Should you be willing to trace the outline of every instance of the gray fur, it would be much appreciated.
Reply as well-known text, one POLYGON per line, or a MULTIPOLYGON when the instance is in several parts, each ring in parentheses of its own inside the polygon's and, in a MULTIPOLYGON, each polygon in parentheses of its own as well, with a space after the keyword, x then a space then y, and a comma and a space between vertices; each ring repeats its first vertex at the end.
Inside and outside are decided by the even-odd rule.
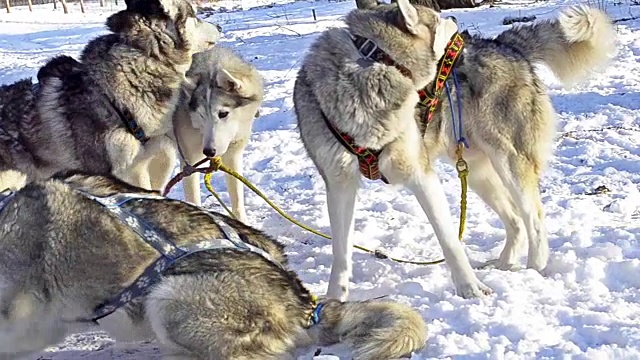
MULTIPOLYGON (((217 46, 210 50, 195 54, 184 85, 184 91, 179 101, 173 120, 175 134, 183 156, 182 163, 183 168, 188 163, 193 164, 206 156, 217 155, 222 157, 223 162, 238 173, 242 173, 242 155, 250 137, 253 123, 256 117, 264 95, 262 78, 255 67, 228 48, 217 46), (221 118, 220 113, 227 116, 221 118)), ((243 187, 240 181, 227 174, 226 179, 234 215, 241 221, 247 223, 243 187)), ((201 204, 199 180, 199 174, 184 179, 185 199, 197 205, 201 204)))
MULTIPOLYGON (((322 112, 341 130, 354 137, 358 145, 381 151, 380 170, 392 183, 404 185, 414 193, 433 227, 441 246, 458 294, 468 298, 490 293, 490 289, 476 278, 462 246, 458 241, 446 197, 432 164, 439 156, 455 162, 456 139, 452 135, 449 107, 444 98, 424 137, 420 137, 418 124, 425 110, 417 106, 417 90, 434 81, 438 46, 431 47, 429 39, 441 39, 448 25, 433 11, 419 6, 413 7, 405 0, 399 0, 397 6, 381 6, 371 10, 353 10, 346 18, 348 29, 329 29, 312 44, 299 72, 294 89, 294 101, 300 133, 306 149, 325 182, 333 242, 334 259, 328 291, 328 297, 345 300, 348 296, 353 236, 353 211, 360 180, 356 157, 347 152, 326 126, 322 112), (412 79, 404 78, 395 67, 364 61, 349 38, 348 31, 371 39, 394 59, 412 71, 412 79)), ((527 266, 540 271, 546 266, 549 252, 538 185, 540 177, 551 153, 552 139, 555 129, 555 115, 544 86, 534 71, 533 63, 544 62, 565 84, 583 79, 598 67, 607 63, 615 46, 615 33, 608 17, 599 10, 583 7, 569 7, 557 19, 511 28, 492 40, 462 34, 467 42, 456 70, 460 79, 465 136, 471 147, 464 153, 469 166, 469 184, 487 204, 495 210, 505 225, 508 240, 497 264, 500 269, 517 269, 521 252, 528 239, 529 249, 527 266)))
MULTIPOLYGON (((326 345, 342 341, 353 344, 355 360, 397 358, 422 347, 426 340, 426 325, 418 312, 404 305, 387 301, 343 303, 333 300, 327 301, 318 325, 307 328, 313 305, 311 295, 294 273, 286 268, 287 261, 281 244, 263 233, 225 216, 213 213, 215 219, 232 227, 251 244, 269 253, 278 263, 271 262, 258 254, 231 249, 222 249, 200 252, 183 259, 169 269, 148 295, 99 321, 99 325, 118 341, 159 340, 167 355, 203 359, 283 359, 291 356, 298 346, 326 345)), ((56 176, 49 180, 32 182, 16 193, 15 197, 0 214, 0 359, 12 359, 16 355, 34 354, 63 340, 66 335, 83 328, 72 319, 89 317, 95 307, 118 293, 159 256, 152 247, 143 241, 127 226, 94 201, 78 193, 78 189, 97 196, 126 192, 147 192, 107 176, 92 176, 76 173, 56 176)), ((186 244, 223 236, 219 228, 205 210, 181 201, 143 199, 126 203, 123 207, 141 217, 161 234, 178 244, 186 244)))
POLYGON ((209 48, 219 39, 220 33, 216 26, 197 19, 192 5, 185 0, 132 0, 127 2, 127 9, 110 16, 105 23, 111 33, 92 39, 83 50, 79 61, 67 56, 58 56, 51 60, 38 71, 39 90, 33 93, 30 79, 0 88, 0 126, 4 131, 0 133, 0 188, 19 188, 21 184, 6 179, 5 173, 20 172, 28 181, 47 178, 57 171, 80 169, 100 173, 110 173, 148 189, 160 189, 160 184, 152 182, 158 173, 149 174, 149 166, 153 168, 152 160, 156 154, 166 152, 173 154, 173 146, 165 135, 171 127, 171 118, 185 73, 190 66, 192 54, 209 48), (130 133, 111 103, 122 112, 129 111, 150 140, 144 146, 130 133))

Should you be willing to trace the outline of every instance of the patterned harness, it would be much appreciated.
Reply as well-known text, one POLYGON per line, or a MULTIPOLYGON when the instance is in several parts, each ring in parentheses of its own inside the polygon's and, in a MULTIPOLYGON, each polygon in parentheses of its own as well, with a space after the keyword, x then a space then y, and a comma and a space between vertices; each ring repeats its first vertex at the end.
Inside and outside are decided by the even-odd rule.
MULTIPOLYGON (((418 105, 428 108, 421 122, 420 130, 423 137, 428 125, 432 120, 438 105, 441 94, 464 47, 464 39, 457 31, 448 42, 445 53, 439 62, 439 69, 435 83, 431 91, 433 95, 429 95, 429 91, 426 87, 418 91, 420 100, 418 105)), ((352 136, 340 130, 329 120, 325 114, 321 111, 325 123, 335 137, 349 152, 357 157, 360 171, 365 178, 372 180, 380 179, 385 183, 389 182, 379 171, 379 159, 382 149, 370 149, 357 145, 352 136)), ((397 63, 372 41, 357 35, 353 35, 352 40, 363 58, 396 67, 401 74, 411 79, 411 71, 405 67, 397 63)))
MULTIPOLYGON (((280 265, 273 257, 263 250, 243 241, 238 233, 230 226, 214 217, 210 212, 206 212, 214 221, 224 234, 224 238, 205 240, 195 244, 177 245, 170 240, 158 234, 155 229, 142 218, 121 207, 131 201, 146 199, 155 200, 166 200, 165 197, 149 194, 125 193, 104 197, 99 197, 80 190, 74 189, 84 196, 100 204, 114 216, 128 226, 159 253, 160 257, 150 264, 138 278, 117 295, 99 305, 95 308, 91 317, 74 319, 73 321, 98 323, 97 321, 109 315, 132 300, 147 294, 152 286, 160 280, 166 270, 178 261, 199 252, 212 250, 229 249, 254 252, 275 264, 280 265)), ((0 195, 0 213, 15 196, 15 192, 5 190, 0 195)), ((318 303, 313 315, 317 320, 321 308, 318 303)))

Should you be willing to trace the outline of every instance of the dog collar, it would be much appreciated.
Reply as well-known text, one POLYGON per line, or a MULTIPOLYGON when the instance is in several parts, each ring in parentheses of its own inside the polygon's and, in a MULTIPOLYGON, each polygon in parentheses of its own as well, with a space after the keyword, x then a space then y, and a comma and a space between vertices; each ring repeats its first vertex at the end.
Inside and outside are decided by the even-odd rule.
POLYGON ((446 81, 448 80, 462 52, 465 43, 463 38, 457 31, 451 38, 448 43, 443 56, 439 62, 439 68, 435 82, 432 89, 424 88, 418 91, 418 94, 420 99, 419 104, 428 108, 422 122, 423 132, 426 128, 427 124, 432 121, 436 109, 439 102, 439 98, 445 86, 446 81), (430 91, 433 95, 432 96, 428 95, 430 91))
POLYGON ((115 102, 108 98, 108 102, 123 122, 131 134, 139 141, 144 144, 149 140, 144 131, 138 124, 134 117, 132 112, 126 107, 122 110, 117 106, 115 102))
POLYGON ((352 34, 351 36, 354 43, 361 55, 366 59, 382 63, 389 66, 392 66, 399 70, 401 74, 406 77, 411 78, 412 74, 410 70, 404 66, 399 64, 394 60, 376 44, 371 40, 361 36, 352 34))

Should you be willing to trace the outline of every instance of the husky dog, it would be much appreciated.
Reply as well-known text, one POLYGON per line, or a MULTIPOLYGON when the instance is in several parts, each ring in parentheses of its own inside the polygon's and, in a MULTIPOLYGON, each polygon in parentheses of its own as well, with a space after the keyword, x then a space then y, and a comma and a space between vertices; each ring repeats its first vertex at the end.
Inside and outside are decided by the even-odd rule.
POLYGON ((199 20, 192 5, 186 0, 128 0, 126 9, 110 16, 105 23, 111 33, 93 39, 83 49, 79 62, 68 56, 56 56, 38 71, 39 86, 33 87, 30 79, 0 88, 0 188, 18 188, 25 181, 44 179, 59 171, 78 169, 101 173, 109 173, 148 189, 160 189, 162 185, 156 179, 163 178, 152 170, 159 168, 153 164, 156 153, 170 152, 175 157, 173 144, 165 135, 172 127, 171 119, 184 77, 191 64, 193 54, 211 48, 220 38, 220 29, 215 25, 199 20))
MULTIPOLYGON (((357 146, 379 152, 379 172, 392 184, 404 185, 413 192, 433 227, 442 249, 458 294, 464 298, 479 297, 492 291, 475 276, 462 245, 457 239, 444 190, 432 164, 441 156, 456 160, 457 138, 453 136, 448 105, 441 98, 433 120, 422 137, 420 126, 424 110, 416 106, 419 100, 418 89, 431 89, 435 81, 438 61, 457 27, 452 19, 441 19, 434 10, 409 4, 408 0, 398 0, 397 5, 384 5, 371 10, 353 10, 346 18, 347 29, 328 29, 312 44, 299 72, 294 89, 294 103, 301 137, 308 153, 325 182, 331 230, 333 235, 333 263, 328 290, 328 297, 346 300, 351 273, 354 205, 360 179, 357 158, 344 147, 328 126, 349 135, 357 146), (368 42, 374 43, 388 58, 384 61, 371 61, 362 50, 368 42), (365 39, 360 47, 354 44, 358 38, 365 39)), ((522 248, 528 240, 528 267, 540 271, 547 265, 549 250, 539 190, 539 180, 552 150, 552 138, 556 127, 554 111, 544 85, 534 71, 534 63, 544 63, 566 84, 586 78, 594 69, 607 63, 615 47, 615 33, 609 18, 599 10, 585 7, 570 7, 560 13, 557 19, 509 29, 494 39, 486 39, 462 33, 465 45, 456 66, 466 139, 471 147, 465 153, 469 171, 469 184, 499 216, 506 228, 506 244, 496 266, 502 270, 517 267, 522 248)))
MULTIPOLYGON (((258 111, 263 99, 263 81, 256 68, 229 49, 217 46, 210 50, 195 54, 185 82, 184 90, 174 114, 174 130, 178 147, 180 149, 183 167, 201 160, 204 156, 211 157, 219 155, 230 168, 240 173, 242 166, 242 156, 249 139, 254 119, 260 115, 258 111)), ((247 223, 242 182, 227 174, 226 179, 232 205, 232 210, 237 219, 247 223)), ((184 179, 185 199, 197 205, 201 204, 199 178, 199 174, 194 174, 184 179)))
POLYGON ((168 243, 186 247, 206 241, 222 241, 230 231, 238 236, 244 247, 224 245, 191 253, 168 266, 157 282, 146 282, 147 291, 136 298, 130 292, 123 307, 97 321, 117 341, 159 340, 169 355, 182 358, 229 359, 288 359, 298 346, 328 345, 343 341, 352 343, 354 359, 389 359, 406 355, 424 346, 426 339, 426 324, 418 312, 405 305, 388 301, 340 302, 336 300, 316 301, 293 272, 286 268, 287 260, 281 244, 263 233, 230 218, 181 201, 168 199, 120 181, 111 175, 98 176, 75 172, 55 175, 51 179, 31 182, 21 189, 4 198, 0 217, 0 360, 29 355, 62 341, 80 319, 92 319, 97 307, 119 294, 131 283, 141 283, 141 275, 163 259, 152 242, 145 242, 133 226, 143 223, 168 243), (108 207, 113 197, 129 193, 133 200, 108 207), (124 214, 125 222, 116 214, 124 214))

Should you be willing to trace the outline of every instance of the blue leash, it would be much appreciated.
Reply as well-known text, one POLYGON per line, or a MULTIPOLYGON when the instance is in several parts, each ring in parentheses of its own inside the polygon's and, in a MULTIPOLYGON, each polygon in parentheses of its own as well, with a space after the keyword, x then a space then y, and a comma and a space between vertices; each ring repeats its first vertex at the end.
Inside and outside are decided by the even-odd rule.
POLYGON ((458 123, 456 128, 456 116, 453 107, 453 100, 451 95, 451 91, 448 82, 445 82, 446 90, 450 106, 452 125, 453 134, 458 144, 463 143, 465 148, 469 149, 469 145, 466 139, 463 135, 463 129, 462 110, 461 97, 460 86, 455 68, 452 71, 452 77, 453 77, 455 86, 457 101, 458 116, 457 117, 458 123))

